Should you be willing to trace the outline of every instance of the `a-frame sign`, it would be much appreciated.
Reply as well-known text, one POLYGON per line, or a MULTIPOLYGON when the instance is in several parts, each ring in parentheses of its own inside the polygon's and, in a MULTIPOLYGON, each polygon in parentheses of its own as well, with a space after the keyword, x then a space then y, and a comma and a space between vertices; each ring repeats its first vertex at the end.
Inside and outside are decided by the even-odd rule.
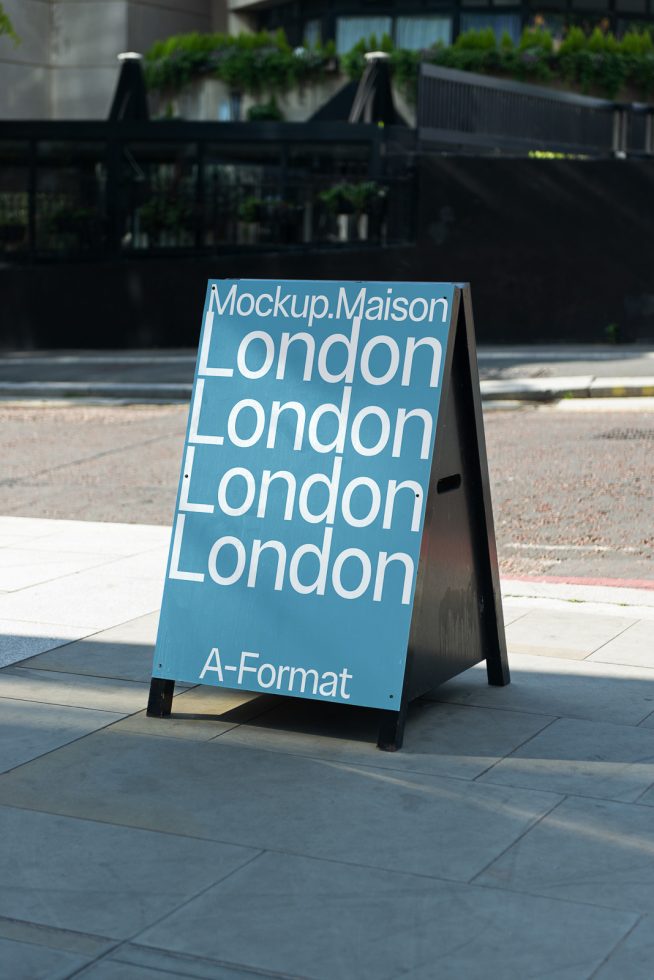
POLYGON ((445 283, 414 283, 224 280, 209 282, 154 661, 148 715, 170 715, 175 681, 367 706, 380 709, 379 747, 391 750, 401 747, 408 703, 480 661, 486 660, 489 684, 506 685, 509 681, 469 287, 445 283))

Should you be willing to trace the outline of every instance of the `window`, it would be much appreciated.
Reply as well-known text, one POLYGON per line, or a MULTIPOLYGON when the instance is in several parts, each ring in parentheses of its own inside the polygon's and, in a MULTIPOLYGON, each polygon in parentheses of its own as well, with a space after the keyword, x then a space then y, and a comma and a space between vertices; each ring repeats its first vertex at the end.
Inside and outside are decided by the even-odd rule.
POLYGON ((607 0, 572 0, 572 6, 574 10, 595 11, 600 12, 608 10, 609 5, 607 0))
POLYGON ((500 39, 506 30, 514 42, 518 42, 521 35, 521 16, 517 13, 505 13, 507 14, 479 12, 480 13, 462 13, 460 28, 461 32, 492 27, 498 40, 500 39))
POLYGON ((428 48, 439 42, 449 46, 452 39, 452 18, 444 16, 401 16, 396 19, 395 30, 395 43, 397 47, 412 50, 419 50, 428 48))
POLYGON ((319 43, 322 35, 320 19, 313 19, 306 22, 304 26, 303 41, 308 46, 313 46, 319 43))
POLYGON ((390 17, 373 17, 338 17, 336 27, 336 47, 339 54, 346 53, 362 39, 368 40, 374 34, 379 44, 384 34, 390 34, 392 29, 392 22, 390 17))

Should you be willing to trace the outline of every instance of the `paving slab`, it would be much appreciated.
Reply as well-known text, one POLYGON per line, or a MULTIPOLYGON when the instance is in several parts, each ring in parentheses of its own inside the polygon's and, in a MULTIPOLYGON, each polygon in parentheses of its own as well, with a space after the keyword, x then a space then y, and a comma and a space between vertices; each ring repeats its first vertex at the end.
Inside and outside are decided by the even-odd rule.
POLYGON ((88 934, 0 916, 0 938, 28 945, 42 946, 52 950, 57 950, 81 955, 90 961, 106 953, 117 946, 115 940, 105 937, 88 934))
POLYGON ((369 977, 384 980, 409 975, 470 980, 548 975, 573 980, 588 976, 633 924, 636 916, 476 888, 403 874, 276 854, 265 854, 138 937, 138 943, 198 954, 254 969, 323 980, 369 977))
POLYGON ((0 811, 0 831, 3 839, 12 841, 12 846, 0 851, 0 914, 50 926, 119 939, 128 938, 247 862, 256 852, 249 849, 207 841, 199 842, 187 837, 164 836, 145 831, 1 806, 0 811))
POLYGON ((98 711, 29 701, 0 698, 0 772, 5 772, 120 719, 122 715, 104 711, 98 711))
POLYGON ((509 655, 513 653, 575 659, 583 659, 636 623, 636 618, 612 616, 587 615, 580 611, 533 610, 505 627, 509 655))
POLYGON ((233 728, 225 738, 226 742, 262 749, 399 771, 430 773, 472 780, 554 720, 541 715, 441 703, 417 702, 410 706, 403 749, 396 753, 380 752, 376 746, 379 723, 378 713, 372 710, 286 699, 280 705, 249 724, 233 728))
POLYGON ((47 535, 53 535, 65 531, 69 531, 80 522, 69 520, 63 520, 48 518, 37 518, 0 515, 0 534, 21 538, 26 541, 42 538, 47 535))
POLYGON ((118 624, 159 609, 163 588, 163 579, 159 577, 126 578, 121 575, 120 560, 49 582, 0 596, 0 618, 57 623, 86 627, 87 631, 107 629, 118 624))
POLYGON ((206 742, 130 734, 109 730, 60 749, 45 761, 36 760, 0 780, 0 802, 219 841, 349 861, 353 863, 462 880, 475 875, 554 806, 561 799, 557 795, 413 773, 396 773, 374 768, 259 751, 222 743, 222 737, 206 742))
POLYGON ((585 661, 579 662, 560 658, 513 655, 510 661, 512 683, 504 688, 488 686, 484 664, 476 666, 436 689, 429 697, 443 701, 528 712, 542 713, 547 715, 637 725, 654 711, 654 679, 650 669, 585 661))
POLYGON ((592 654, 588 659, 592 661, 636 666, 654 669, 654 623, 648 619, 637 622, 592 654))
POLYGON ((112 731, 129 732, 171 738, 179 738, 197 741, 207 741, 234 729, 241 721, 256 717, 267 709, 260 704, 268 700, 250 692, 211 689, 206 687, 198 687, 176 693, 173 704, 173 711, 170 717, 162 719, 149 717, 143 711, 125 718, 112 727, 112 731), (218 717, 228 712, 233 713, 239 708, 239 720, 222 720, 218 717))
POLYGON ((549 791, 564 794, 587 796, 627 802, 637 800, 654 782, 654 731, 636 727, 562 718, 550 725, 480 777, 482 781, 549 791))
POLYGON ((654 918, 648 916, 643 918, 609 956, 605 962, 594 976, 592 980, 651 980, 653 972, 654 956, 654 918))
MULTIPOLYGON (((652 786, 639 798, 639 803, 649 806, 654 806, 654 780, 652 786)), ((654 728, 654 718, 650 717, 647 721, 647 729, 648 731, 654 728)), ((645 724, 641 725, 641 729, 645 729, 645 724)))
MULTIPOLYGON (((92 965, 76 975, 80 980, 161 980, 162 973, 152 969, 105 959, 92 965)), ((166 980, 188 980, 189 975, 178 973, 173 970, 166 970, 165 975, 166 980)))
MULTIPOLYGON (((135 980, 150 980, 156 978, 168 978, 169 974, 175 975, 176 971, 185 978, 197 978, 197 980, 255 980, 261 973, 222 966, 215 961, 198 956, 167 952, 130 943, 122 946, 104 961, 115 965, 123 970, 115 975, 115 980, 122 980, 127 975, 124 971, 130 968, 139 968, 148 972, 142 976, 135 973, 135 980)), ((282 975, 272 973, 268 967, 265 977, 274 977, 282 975)), ((110 980, 105 976, 93 976, 93 980, 110 980)), ((88 980, 86 972, 83 977, 88 980)))
POLYGON ((654 812, 647 806, 571 797, 564 801, 494 862, 476 879, 477 883, 523 893, 651 914, 654 910, 654 812))
POLYGON ((29 668, 113 678, 150 683, 153 655, 159 615, 157 611, 120 624, 107 630, 97 632, 83 640, 59 646, 55 649, 26 660, 22 665, 29 668))
POLYGON ((0 528, 0 548, 8 548, 22 546, 26 547, 32 544, 34 539, 20 534, 5 533, 0 528))
POLYGON ((161 582, 162 590, 165 576, 169 549, 168 543, 136 554, 124 557, 120 561, 120 577, 126 579, 139 580, 143 578, 155 578, 161 582))
POLYGON ((125 715, 141 710, 147 703, 149 687, 145 684, 101 677, 79 676, 63 673, 37 671, 22 667, 9 667, 0 672, 0 698, 8 698, 30 702, 39 702, 88 708, 125 715))
POLYGON ((10 980, 65 980, 87 963, 89 959, 78 955, 0 938, 0 963, 3 976, 10 980))
POLYGON ((519 579, 515 578, 502 578, 501 589, 503 598, 557 600, 562 603, 564 608, 569 609, 571 604, 583 603, 584 611, 590 612, 592 607, 602 615, 610 614, 612 609, 618 615, 622 616, 636 614, 634 618, 644 618, 648 612, 650 618, 654 618, 654 589, 638 587, 634 585, 598 584, 587 578, 585 583, 570 581, 567 576, 554 576, 551 580, 536 578, 519 579))
POLYGON ((78 552, 63 550, 52 551, 34 547, 28 548, 0 547, 0 590, 7 592, 14 592, 27 587, 49 581, 107 563, 109 556, 90 552, 78 552))
POLYGON ((170 528, 159 525, 90 521, 52 521, 50 527, 39 540, 39 549, 58 551, 62 550, 85 551, 115 555, 131 556, 143 551, 167 545, 170 537, 170 528))
POLYGON ((88 633, 88 628, 54 623, 38 623, 23 621, 0 619, 0 668, 26 659, 78 639, 88 633))
POLYGON ((531 611, 531 606, 510 598, 503 599, 503 615, 505 627, 521 618, 531 611))
POLYGON ((644 728, 654 728, 654 712, 647 717, 640 723, 639 727, 644 728))

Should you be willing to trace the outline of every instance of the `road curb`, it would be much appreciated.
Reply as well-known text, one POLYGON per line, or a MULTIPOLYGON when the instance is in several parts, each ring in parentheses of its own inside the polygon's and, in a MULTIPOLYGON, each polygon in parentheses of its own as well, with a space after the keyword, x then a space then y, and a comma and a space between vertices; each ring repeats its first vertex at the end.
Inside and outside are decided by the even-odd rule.
MULTIPOLYGON (((482 399, 486 402, 504 401, 515 402, 552 402, 564 399, 601 398, 654 397, 654 377, 644 377, 637 380, 626 378, 597 378, 592 376, 505 380, 482 380, 480 384, 482 399)), ((128 382, 24 381, 16 382, 2 381, 0 385, 0 398, 72 399, 76 398, 131 399, 165 401, 189 401, 192 390, 192 383, 143 382, 128 382)))
POLYGON ((192 390, 192 383, 154 383, 86 382, 0 382, 0 398, 33 398, 44 399, 79 398, 126 399, 133 398, 141 400, 151 398, 156 400, 189 401, 192 390))
POLYGON ((485 401, 504 400, 547 402, 571 398, 591 398, 654 397, 654 377, 644 377, 637 379, 615 377, 599 378, 591 376, 567 377, 540 379, 517 379, 513 381, 482 380, 480 384, 482 397, 485 401))

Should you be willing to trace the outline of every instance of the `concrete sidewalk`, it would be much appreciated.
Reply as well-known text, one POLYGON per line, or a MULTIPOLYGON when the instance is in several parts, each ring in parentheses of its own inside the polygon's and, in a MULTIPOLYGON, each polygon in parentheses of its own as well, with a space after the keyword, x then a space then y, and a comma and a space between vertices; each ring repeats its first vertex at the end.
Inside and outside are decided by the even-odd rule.
POLYGON ((513 683, 505 689, 488 688, 483 668, 474 668, 417 703, 410 712, 404 750, 390 755, 375 749, 376 720, 374 711, 209 689, 178 687, 172 719, 147 719, 144 714, 169 531, 164 527, 0 517, 0 838, 0 973, 12 980, 152 980, 160 976, 223 980, 249 977, 378 978, 524 978, 651 980, 654 957, 654 589, 618 590, 506 581, 504 604, 513 683))

